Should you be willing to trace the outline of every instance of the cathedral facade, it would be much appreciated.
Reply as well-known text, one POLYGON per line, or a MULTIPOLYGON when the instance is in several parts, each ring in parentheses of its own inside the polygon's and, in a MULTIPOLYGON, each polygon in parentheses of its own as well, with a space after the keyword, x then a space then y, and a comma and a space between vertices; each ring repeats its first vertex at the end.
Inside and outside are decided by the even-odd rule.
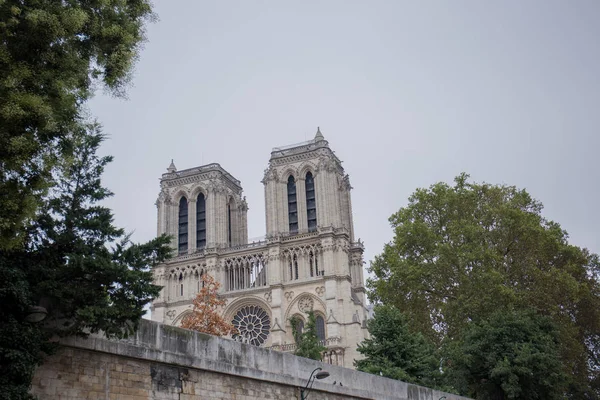
POLYGON ((191 312, 193 299, 200 289, 202 275, 209 274, 220 283, 220 295, 227 303, 219 312, 239 330, 234 339, 281 351, 294 351, 296 346, 292 334, 290 319, 294 316, 300 318, 300 329, 307 319, 307 311, 313 310, 316 316, 317 333, 327 350, 323 356, 325 362, 352 368, 354 359, 359 358, 356 347, 368 334, 366 328, 367 313, 363 273, 363 244, 354 237, 349 177, 319 129, 314 139, 299 144, 273 149, 263 180, 265 193, 266 233, 264 240, 248 242, 247 225, 247 205, 240 182, 216 163, 178 171, 172 162, 160 181, 161 189, 157 202, 159 235, 165 233, 172 235, 177 256, 154 268, 155 283, 164 287, 159 296, 152 304, 152 319, 166 324, 179 325, 185 315, 191 312))

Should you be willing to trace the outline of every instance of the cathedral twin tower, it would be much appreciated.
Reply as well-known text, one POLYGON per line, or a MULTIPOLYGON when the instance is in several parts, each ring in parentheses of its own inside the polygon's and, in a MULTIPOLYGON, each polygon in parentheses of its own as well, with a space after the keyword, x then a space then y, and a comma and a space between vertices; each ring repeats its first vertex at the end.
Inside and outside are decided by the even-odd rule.
POLYGON ((363 245, 354 239, 349 177, 345 174, 340 162, 319 130, 314 139, 300 144, 273 149, 264 177, 267 233, 264 241, 248 243, 247 224, 247 207, 240 182, 216 163, 179 171, 171 164, 161 180, 161 191, 157 200, 158 216, 158 234, 168 233, 174 238, 172 247, 177 250, 177 256, 154 268, 155 283, 164 287, 152 306, 152 320, 179 326, 185 314, 191 312, 193 299, 200 289, 202 274, 209 274, 221 283, 220 296, 227 301, 220 313, 238 329, 237 340, 282 351, 295 351, 295 345, 289 320, 294 316, 299 317, 301 329, 309 310, 314 310, 317 322, 317 333, 327 350, 323 355, 325 362, 350 367, 359 356, 355 348, 367 335, 365 323, 367 316, 363 275, 363 245))

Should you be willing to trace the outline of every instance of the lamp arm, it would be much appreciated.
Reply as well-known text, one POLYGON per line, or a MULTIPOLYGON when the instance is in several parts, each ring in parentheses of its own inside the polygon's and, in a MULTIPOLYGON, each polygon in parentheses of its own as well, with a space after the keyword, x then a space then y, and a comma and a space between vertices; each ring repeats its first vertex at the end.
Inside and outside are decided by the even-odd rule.
POLYGON ((301 390, 301 399, 304 400, 307 398, 307 394, 306 396, 304 393, 309 387, 310 384, 311 388, 312 388, 311 382, 314 382, 313 376, 316 371, 322 370, 322 368, 318 367, 312 371, 308 381, 307 382, 306 386, 302 389, 301 390))
POLYGON ((308 381, 307 382, 307 383, 304 389, 307 389, 309 385, 310 384, 314 374, 317 370, 318 371, 323 369, 319 367, 317 368, 312 371, 308 381))

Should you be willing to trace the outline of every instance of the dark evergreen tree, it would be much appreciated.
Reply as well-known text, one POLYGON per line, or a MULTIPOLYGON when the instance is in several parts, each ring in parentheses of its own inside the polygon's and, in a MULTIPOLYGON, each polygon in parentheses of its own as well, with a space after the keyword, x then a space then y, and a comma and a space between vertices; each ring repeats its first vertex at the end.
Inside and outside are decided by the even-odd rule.
POLYGON ((358 350, 365 358, 354 362, 357 370, 430 387, 440 387, 439 358, 432 343, 421 334, 410 331, 406 318, 397 308, 387 305, 375 306, 373 319, 368 320, 367 325, 371 338, 365 340, 359 345, 358 350))
POLYGON ((308 313, 308 319, 302 331, 299 330, 299 319, 292 317, 290 320, 292 327, 292 332, 296 342, 297 347, 295 353, 295 355, 316 360, 322 360, 322 354, 327 348, 321 344, 317 334, 316 325, 316 319, 314 311, 310 310, 308 313))
POLYGON ((82 125, 82 129, 76 131, 61 143, 65 157, 56 173, 56 186, 44 201, 44 206, 29 230, 28 246, 22 250, 8 253, 0 261, 11 268, 0 269, 8 280, 7 289, 0 291, 2 306, 0 330, 0 396, 13 399, 26 398, 34 368, 41 360, 40 350, 49 350, 45 340, 52 336, 84 335, 101 331, 109 337, 124 337, 133 331, 144 312, 143 308, 159 293, 160 287, 153 285, 150 267, 169 256, 168 238, 163 236, 141 245, 132 244, 123 230, 115 227, 110 209, 98 204, 112 194, 100 184, 104 167, 112 157, 99 157, 96 153, 103 138, 97 125, 82 125), (42 324, 26 323, 25 318, 30 305, 44 306, 49 315, 42 324))

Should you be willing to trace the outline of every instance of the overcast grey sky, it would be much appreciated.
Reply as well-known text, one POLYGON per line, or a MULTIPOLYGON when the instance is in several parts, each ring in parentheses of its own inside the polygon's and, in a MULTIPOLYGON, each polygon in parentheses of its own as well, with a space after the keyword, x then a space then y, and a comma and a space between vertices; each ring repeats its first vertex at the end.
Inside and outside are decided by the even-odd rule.
POLYGON ((127 101, 98 95, 90 105, 110 138, 101 150, 116 157, 105 173, 105 183, 116 195, 108 203, 115 211, 117 224, 135 232, 135 241, 150 240, 156 233, 156 202, 160 177, 173 158, 179 170, 216 161, 241 181, 249 204, 249 237, 261 236, 265 233, 263 174, 272 148, 313 138, 318 125, 351 177, 356 236, 365 241, 367 262, 380 252, 393 235, 387 218, 405 204, 413 190, 441 181, 449 182, 462 171, 469 172, 474 180, 515 185, 524 188, 545 205, 545 216, 558 222, 570 233, 572 243, 600 253, 598 230, 600 223, 600 162, 598 158, 600 110, 600 1, 324 1, 156 1, 154 6, 160 20, 148 28, 148 41, 141 55, 127 101))

